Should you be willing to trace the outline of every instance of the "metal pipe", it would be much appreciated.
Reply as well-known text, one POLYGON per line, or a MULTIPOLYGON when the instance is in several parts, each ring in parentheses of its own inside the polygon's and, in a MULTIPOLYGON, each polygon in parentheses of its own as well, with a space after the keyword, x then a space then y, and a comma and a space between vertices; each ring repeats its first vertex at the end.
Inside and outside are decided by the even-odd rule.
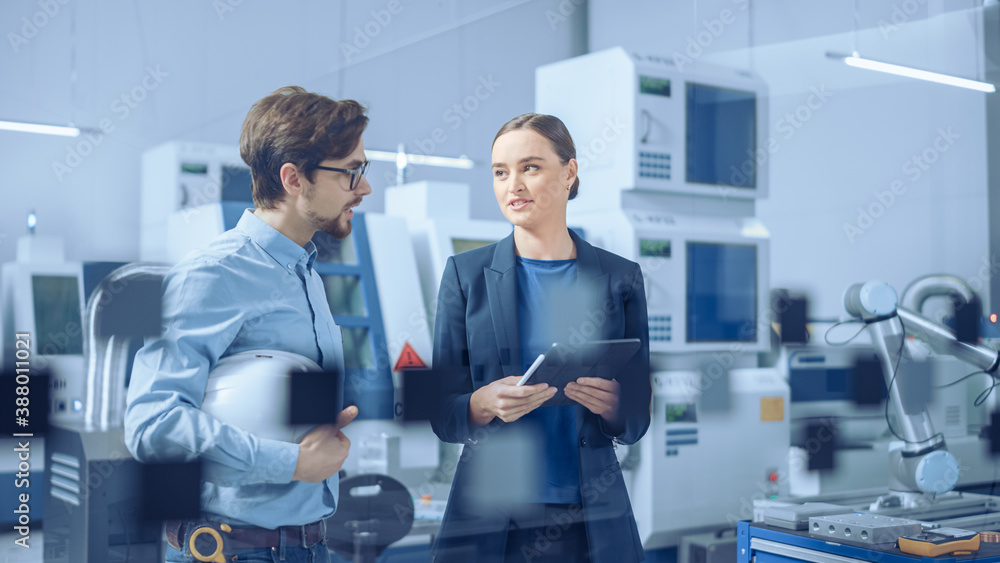
POLYGON ((905 354, 902 350, 903 337, 901 322, 894 317, 869 324, 873 343, 881 364, 886 385, 889 392, 889 400, 895 409, 900 428, 894 428, 907 443, 907 449, 912 448, 920 449, 932 443, 931 439, 935 437, 933 425, 925 408, 918 409, 908 408, 905 398, 909 395, 902 390, 909 383, 905 373, 905 354))
POLYGON ((934 274, 918 278, 909 284, 903 292, 900 301, 900 307, 913 311, 919 314, 925 301, 933 296, 956 296, 962 299, 965 305, 970 303, 975 295, 971 287, 963 280, 954 276, 942 274, 934 274))
POLYGON ((84 323, 86 369, 84 419, 85 430, 106 430, 123 425, 126 394, 125 379, 128 357, 128 351, 132 338, 120 335, 99 336, 104 308, 115 296, 127 291, 130 283, 141 280, 161 281, 170 267, 164 265, 148 263, 134 263, 119 267, 102 280, 87 301, 84 323))
POLYGON ((908 335, 916 336, 927 343, 933 351, 939 354, 951 355, 980 369, 987 372, 995 372, 1000 364, 1000 354, 995 350, 989 347, 971 344, 958 341, 953 333, 947 328, 910 310, 900 307, 897 313, 905 328, 908 335))

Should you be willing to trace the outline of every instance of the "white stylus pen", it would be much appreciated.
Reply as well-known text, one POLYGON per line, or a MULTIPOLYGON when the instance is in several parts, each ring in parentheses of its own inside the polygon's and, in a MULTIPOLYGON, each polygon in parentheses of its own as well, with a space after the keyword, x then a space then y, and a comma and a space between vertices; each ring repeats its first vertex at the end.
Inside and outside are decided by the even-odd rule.
POLYGON ((531 376, 537 369, 542 363, 546 355, 541 353, 531 365, 516 385, 521 386, 525 384, 531 376))

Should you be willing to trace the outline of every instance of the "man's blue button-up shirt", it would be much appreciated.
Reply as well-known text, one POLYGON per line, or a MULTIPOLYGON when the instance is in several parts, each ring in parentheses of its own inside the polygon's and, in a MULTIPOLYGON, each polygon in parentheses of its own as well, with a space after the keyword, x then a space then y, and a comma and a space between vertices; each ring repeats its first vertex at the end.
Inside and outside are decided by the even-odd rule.
MULTIPOLYGON (((338 475, 318 484, 291 480, 298 460, 299 444, 260 438, 200 411, 209 374, 220 358, 250 350, 280 350, 308 357, 329 372, 344 373, 341 329, 333 321, 322 280, 313 268, 317 253, 312 241, 301 247, 247 210, 235 228, 222 234, 202 250, 177 264, 164 279, 162 336, 149 339, 135 357, 125 418, 125 440, 134 457, 143 462, 202 460, 204 479, 201 492, 203 516, 237 525, 254 525, 268 528, 309 523, 330 516, 337 506, 338 475)), ((329 405, 338 412, 343 405, 329 405)))

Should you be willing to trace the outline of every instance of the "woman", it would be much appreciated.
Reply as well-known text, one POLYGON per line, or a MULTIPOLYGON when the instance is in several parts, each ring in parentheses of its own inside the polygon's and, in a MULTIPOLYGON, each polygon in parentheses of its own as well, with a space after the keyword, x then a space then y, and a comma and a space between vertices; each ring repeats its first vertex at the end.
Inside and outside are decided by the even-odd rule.
POLYGON ((614 452, 614 442, 631 445, 644 435, 650 421, 650 397, 647 314, 643 281, 639 265, 589 244, 567 229, 566 206, 579 190, 574 144, 562 121, 550 115, 526 114, 507 122, 495 136, 492 152, 494 192, 502 212, 514 226, 512 234, 499 242, 449 258, 439 292, 434 341, 434 368, 438 373, 440 404, 432 416, 432 427, 441 440, 464 444, 444 520, 433 551, 433 561, 638 561, 644 558, 621 471, 614 452), (581 377, 564 390, 576 405, 539 407, 557 392, 543 383, 516 386, 520 374, 554 341, 568 342, 574 335, 592 340, 640 338, 643 346, 614 380, 581 377))

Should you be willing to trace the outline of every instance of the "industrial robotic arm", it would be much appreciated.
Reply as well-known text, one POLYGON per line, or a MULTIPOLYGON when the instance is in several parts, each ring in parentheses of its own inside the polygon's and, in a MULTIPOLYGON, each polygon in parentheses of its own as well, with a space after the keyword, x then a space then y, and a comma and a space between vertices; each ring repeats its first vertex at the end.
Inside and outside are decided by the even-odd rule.
MULTIPOLYGON (((943 436, 935 432, 925 405, 912 400, 921 394, 911 392, 908 387, 918 383, 907 377, 907 357, 903 352, 905 336, 913 336, 926 342, 935 353, 951 355, 988 373, 994 373, 1000 364, 1000 355, 993 348, 958 341, 950 329, 899 305, 896 291, 885 282, 871 281, 850 286, 844 294, 845 307, 849 314, 864 321, 870 331, 872 343, 881 364, 891 403, 897 416, 892 428, 894 434, 904 442, 903 447, 890 451, 889 488, 895 492, 940 494, 952 490, 957 483, 960 473, 957 460, 947 450, 943 436)), ((961 297, 969 297, 948 287, 938 293, 957 293, 961 297)), ((932 284, 920 288, 923 293, 934 292, 932 284)), ((913 300, 903 299, 907 305, 913 300)))

